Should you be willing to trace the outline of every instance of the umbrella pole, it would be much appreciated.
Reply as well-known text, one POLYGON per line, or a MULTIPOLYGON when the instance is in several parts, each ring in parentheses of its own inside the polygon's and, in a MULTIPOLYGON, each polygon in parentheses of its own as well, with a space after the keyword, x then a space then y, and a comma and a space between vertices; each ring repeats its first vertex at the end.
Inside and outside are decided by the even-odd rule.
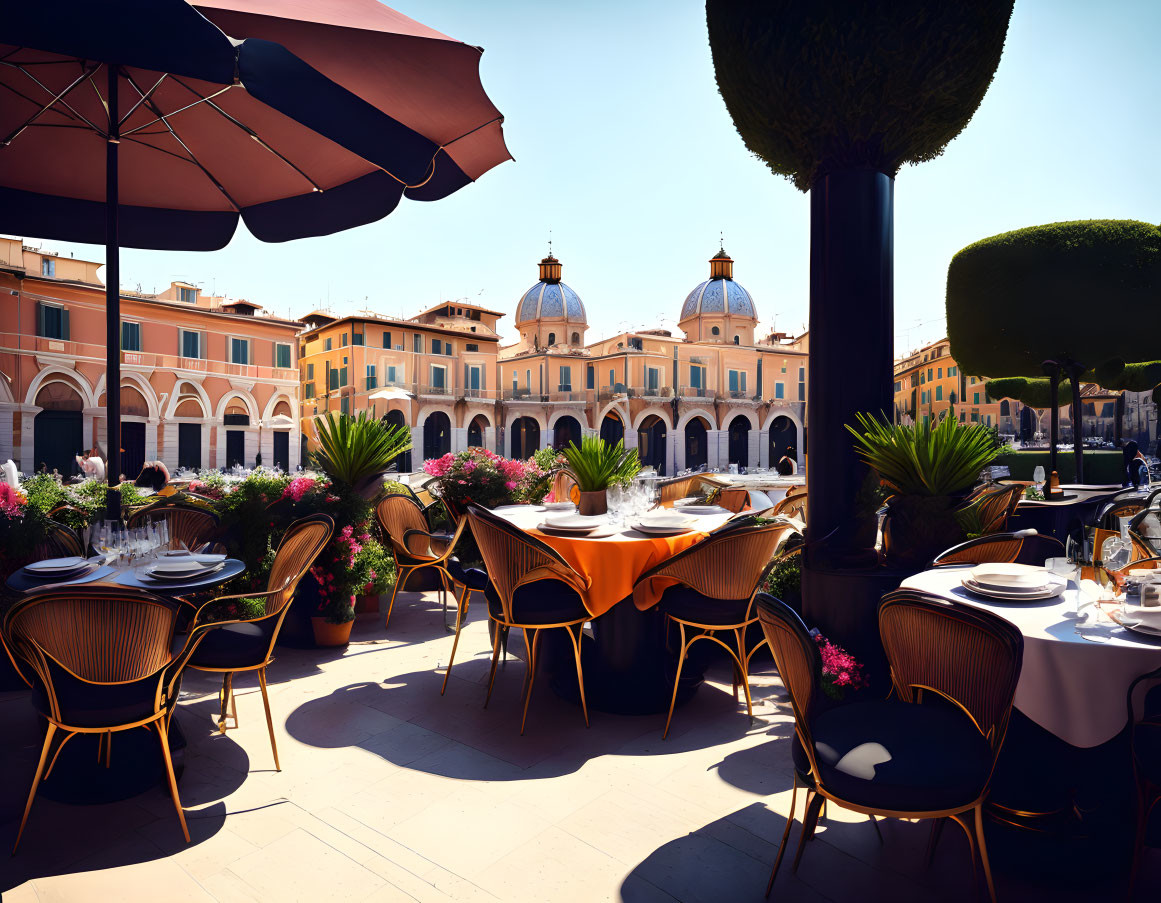
POLYGON ((106 519, 119 522, 121 518, 121 496, 116 487, 120 481, 121 455, 120 403, 119 398, 120 376, 119 249, 118 219, 119 195, 118 169, 119 141, 118 77, 116 65, 107 64, 109 134, 106 147, 106 346, 107 350, 106 391, 106 412, 108 453, 106 519))

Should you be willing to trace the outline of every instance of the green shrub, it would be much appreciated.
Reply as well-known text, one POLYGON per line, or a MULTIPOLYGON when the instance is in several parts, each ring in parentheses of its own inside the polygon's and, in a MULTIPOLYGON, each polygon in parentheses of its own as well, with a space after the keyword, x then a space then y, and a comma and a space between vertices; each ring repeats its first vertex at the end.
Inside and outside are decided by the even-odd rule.
MULTIPOLYGON (((1012 399, 1035 408, 1043 409, 1052 407, 1049 379, 1045 378, 1015 377, 1006 377, 987 380, 986 387, 988 397, 995 399, 1012 399)), ((1061 379, 1058 386, 1057 405, 1061 406, 1071 403, 1071 382, 1067 379, 1061 379)))
POLYGON ((851 0, 841 3, 789 0, 760 3, 708 0, 706 7, 709 36, 718 86, 745 145, 777 174, 788 177, 801 191, 808 191, 820 176, 840 170, 873 169, 894 176, 903 164, 933 159, 966 126, 984 97, 1001 57, 1013 0, 980 0, 970 3, 929 3, 922 0, 851 0))

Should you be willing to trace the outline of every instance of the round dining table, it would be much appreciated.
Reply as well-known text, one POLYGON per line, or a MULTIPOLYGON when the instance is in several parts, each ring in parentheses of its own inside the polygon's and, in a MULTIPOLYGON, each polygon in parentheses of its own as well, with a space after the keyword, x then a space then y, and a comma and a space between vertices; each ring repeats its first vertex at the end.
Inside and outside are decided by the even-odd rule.
POLYGON ((1060 488, 1064 497, 1050 500, 1021 499, 1009 521, 1009 530, 1035 529, 1039 533, 1052 536, 1064 542, 1075 527, 1091 524, 1103 505, 1123 490, 1120 486, 1109 484, 1062 484, 1060 488))
POLYGON ((221 567, 200 577, 187 580, 160 580, 150 577, 143 569, 142 563, 123 565, 115 563, 101 564, 94 560, 95 568, 80 576, 64 580, 51 577, 38 577, 28 574, 21 568, 10 575, 6 582, 9 589, 22 593, 50 586, 77 586, 97 582, 118 584, 124 586, 147 590, 164 597, 175 597, 214 587, 233 579, 245 570, 245 564, 241 560, 226 558, 221 567))
MULTIPOLYGON (((985 598, 968 591, 961 583, 972 567, 968 565, 927 570, 904 580, 901 588, 918 590, 993 612, 1019 628, 1024 640, 1023 662, 1014 700, 1015 707, 1037 724, 1074 747, 1085 748, 1100 746, 1119 735, 1127 725, 1127 692, 1134 679, 1161 666, 1161 638, 1126 630, 1113 621, 1105 610, 1119 603, 1095 603, 1100 589, 1092 580, 1074 581, 1056 598, 1035 602, 1007 602, 985 598)), ((1141 704, 1146 688, 1141 686, 1137 706, 1141 704)))
MULTIPOLYGON (((705 513, 690 514, 692 528, 686 532, 663 536, 642 534, 626 524, 613 524, 608 515, 602 515, 592 537, 569 535, 539 529, 549 514, 543 506, 522 505, 497 508, 494 513, 550 546, 591 583, 582 600, 592 616, 582 650, 587 704, 592 708, 622 714, 650 714, 667 710, 672 692, 677 656, 666 649, 666 621, 656 604, 661 592, 651 589, 633 598, 633 585, 649 569, 698 542, 733 516, 730 512, 707 508, 705 513)), ((552 687, 563 697, 577 698, 575 670, 565 640, 553 653, 542 658, 553 673, 552 687)), ((697 667, 684 666, 677 700, 679 705, 688 700, 703 681, 697 667)), ((541 642, 548 644, 552 631, 548 631, 541 642)))

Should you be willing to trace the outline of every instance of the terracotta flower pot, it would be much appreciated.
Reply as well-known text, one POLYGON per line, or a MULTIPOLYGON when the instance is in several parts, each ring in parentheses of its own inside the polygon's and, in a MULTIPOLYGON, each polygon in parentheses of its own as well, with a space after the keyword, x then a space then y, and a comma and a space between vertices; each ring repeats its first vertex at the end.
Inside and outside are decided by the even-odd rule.
POLYGON ((578 513, 582 515, 597 515, 607 513, 607 489, 599 490, 579 493, 578 513))
POLYGON ((352 628, 354 621, 349 621, 340 624, 330 623, 323 617, 314 615, 311 619, 316 645, 320 647, 342 647, 348 645, 352 628))
POLYGON ((355 601, 355 614, 379 613, 379 595, 372 592, 356 594, 355 601))

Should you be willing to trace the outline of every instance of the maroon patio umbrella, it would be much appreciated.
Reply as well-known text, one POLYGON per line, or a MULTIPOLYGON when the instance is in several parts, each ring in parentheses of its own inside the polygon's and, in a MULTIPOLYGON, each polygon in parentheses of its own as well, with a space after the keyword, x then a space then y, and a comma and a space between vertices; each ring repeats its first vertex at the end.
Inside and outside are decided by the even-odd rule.
POLYGON ((509 157, 503 141, 500 115, 481 89, 478 70, 480 50, 451 40, 371 0, 335 0, 321 11, 312 3, 237 1, 206 10, 237 29, 230 37, 184 0, 54 0, 52 4, 19 3, 0 16, 0 231, 107 245, 107 406, 110 480, 119 474, 119 247, 213 251, 229 242, 240 218, 264 242, 333 233, 382 218, 406 195, 419 201, 443 198, 509 157))

